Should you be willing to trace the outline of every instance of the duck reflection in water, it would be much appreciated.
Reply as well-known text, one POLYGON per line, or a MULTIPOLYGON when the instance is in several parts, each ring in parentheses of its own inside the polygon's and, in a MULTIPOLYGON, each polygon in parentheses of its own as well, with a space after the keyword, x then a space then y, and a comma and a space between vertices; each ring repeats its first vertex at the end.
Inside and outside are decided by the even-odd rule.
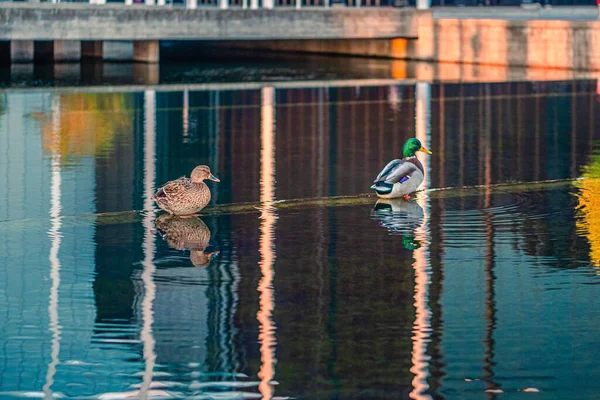
POLYGON ((393 235, 401 235, 403 239, 403 244, 406 249, 413 250, 417 249, 421 247, 421 241, 415 237, 415 231, 422 223, 424 219, 424 209, 415 201, 406 201, 403 199, 379 199, 375 205, 371 213, 372 218, 376 220, 393 235))
POLYGON ((207 251, 211 237, 211 232, 205 223, 199 217, 183 218, 166 214, 161 214, 155 221, 155 225, 157 229, 170 248, 181 250, 190 250, 190 260, 195 267, 206 267, 215 256, 219 254, 219 251, 207 251))

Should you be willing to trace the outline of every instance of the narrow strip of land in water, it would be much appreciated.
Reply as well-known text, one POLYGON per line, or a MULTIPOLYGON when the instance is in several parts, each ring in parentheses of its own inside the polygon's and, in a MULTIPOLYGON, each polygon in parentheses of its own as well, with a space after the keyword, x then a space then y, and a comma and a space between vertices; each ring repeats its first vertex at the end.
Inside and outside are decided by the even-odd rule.
MULTIPOLYGON (((270 207, 277 210, 298 209, 314 207, 333 207, 354 206, 368 204, 375 204, 377 198, 374 193, 364 193, 351 196, 341 196, 277 200, 267 204, 258 202, 253 203, 221 204, 210 206, 201 211, 200 216, 213 216, 260 213, 264 207, 270 207)), ((507 183, 461 187, 436 188, 419 191, 415 196, 426 196, 431 199, 446 199, 481 195, 482 192, 491 190, 495 194, 523 193, 544 190, 554 190, 572 187, 574 182, 582 180, 587 178, 568 178, 570 179, 507 183)), ((143 218, 143 211, 139 210, 65 216, 61 217, 63 228, 93 224, 98 225, 112 225, 142 222, 143 218)), ((48 224, 49 218, 37 219, 8 220, 0 221, 0 231, 42 228, 48 224)))

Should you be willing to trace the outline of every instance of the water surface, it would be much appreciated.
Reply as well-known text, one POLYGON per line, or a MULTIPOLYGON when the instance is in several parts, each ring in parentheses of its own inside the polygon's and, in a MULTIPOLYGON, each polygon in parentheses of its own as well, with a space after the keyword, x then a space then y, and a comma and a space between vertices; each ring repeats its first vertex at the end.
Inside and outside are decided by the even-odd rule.
POLYGON ((599 163, 596 81, 576 81, 451 84, 405 83, 343 87, 272 88, 228 90, 114 91, 6 90, 0 94, 0 390, 2 398, 65 396, 71 398, 120 398, 126 395, 177 398, 527 398, 595 398, 599 388, 598 316, 600 237, 597 220, 599 163), (362 196, 383 164, 399 156, 405 139, 418 136, 434 154, 422 158, 427 171, 426 190, 411 201, 381 202, 362 196), (198 164, 208 164, 222 182, 211 185, 213 211, 197 219, 176 220, 160 216, 149 197, 160 183, 188 173, 198 164), (347 199, 318 203, 303 199, 350 195, 347 199), (197 235, 207 239, 190 246, 184 235, 197 235), (242 208, 213 206, 252 203, 242 208))

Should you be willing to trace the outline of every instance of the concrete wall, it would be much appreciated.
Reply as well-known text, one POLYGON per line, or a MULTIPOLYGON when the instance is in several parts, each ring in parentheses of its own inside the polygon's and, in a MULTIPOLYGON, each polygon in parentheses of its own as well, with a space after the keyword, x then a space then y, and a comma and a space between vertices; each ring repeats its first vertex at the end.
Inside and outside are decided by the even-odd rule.
POLYGON ((433 20, 430 13, 421 13, 418 17, 418 39, 326 40, 251 42, 234 42, 222 45, 238 48, 251 48, 264 50, 365 56, 412 60, 510 67, 548 68, 581 71, 600 71, 600 21, 513 21, 493 19, 449 19, 433 20))
POLYGON ((413 9, 381 8, 309 8, 298 10, 291 8, 270 10, 266 9, 196 9, 192 10, 181 8, 106 5, 102 7, 78 4, 31 4, 5 3, 0 5, 0 40, 123 40, 230 39, 244 40, 251 39, 349 39, 394 38, 398 37, 415 38, 417 33, 417 11, 413 9))
POLYGON ((513 21, 486 19, 463 20, 453 19, 431 20, 421 18, 419 22, 419 39, 415 41, 407 41, 405 49, 391 54, 395 57, 431 61, 525 67, 585 70, 600 70, 600 21, 513 21))

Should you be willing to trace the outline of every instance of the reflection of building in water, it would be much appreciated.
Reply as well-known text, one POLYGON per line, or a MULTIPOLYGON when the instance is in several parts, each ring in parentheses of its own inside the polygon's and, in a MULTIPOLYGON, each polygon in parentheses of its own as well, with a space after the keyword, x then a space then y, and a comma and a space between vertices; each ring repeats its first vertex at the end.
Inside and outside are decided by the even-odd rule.
POLYGON ((109 357, 127 357, 127 353, 119 350, 94 351, 92 341, 95 319, 95 305, 91 281, 95 273, 95 229, 92 224, 74 225, 63 223, 64 215, 94 214, 95 210, 95 149, 88 133, 95 128, 70 125, 76 118, 67 111, 70 103, 77 95, 8 94, 6 98, 6 114, 0 118, 0 142, 4 153, 0 165, 0 179, 4 181, 0 195, 0 220, 41 220, 43 225, 38 228, 20 228, 4 230, 0 233, 1 259, 0 276, 5 285, 0 303, 6 305, 12 312, 0 314, 2 349, 10 352, 1 356, 11 364, 0 371, 2 390, 35 391, 77 393, 93 393, 107 389, 118 382, 111 365, 102 363, 109 357), (91 370, 96 374, 104 375, 102 380, 96 379, 91 370), (73 126, 73 131, 64 131, 65 126, 73 126), (73 387, 65 387, 64 382, 73 382, 73 387), (81 136, 69 136, 82 129, 81 136), (40 136, 34 137, 36 131, 40 132, 40 136))
MULTIPOLYGON (((276 303, 261 309, 256 299, 261 276, 256 265, 271 262, 269 225, 252 214, 206 219, 222 253, 207 270, 190 267, 188 253, 181 257, 157 239, 153 279, 152 320, 139 311, 149 279, 141 284, 144 232, 141 224, 85 225, 75 227, 58 219, 68 210, 69 214, 137 210, 143 207, 145 128, 148 110, 142 94, 130 94, 109 104, 132 109, 110 134, 91 137, 64 107, 57 118, 23 118, 32 112, 50 112, 52 95, 7 95, 4 114, 0 120, 0 182, 10 190, 0 192, 0 219, 44 218, 44 229, 21 231, 18 227, 0 231, 1 265, 20 265, 25 269, 0 268, 0 299, 12 310, 25 310, 19 315, 0 312, 0 337, 8 338, 0 356, 21 354, 8 369, 0 366, 1 382, 12 382, 8 390, 40 389, 47 383, 55 343, 59 344, 50 390, 81 394, 83 388, 61 386, 68 372, 95 394, 141 381, 130 376, 144 370, 144 352, 139 333, 143 326, 154 342, 155 371, 172 370, 177 379, 188 382, 202 372, 258 372, 261 368, 257 311, 270 311, 277 328, 277 394, 332 391, 345 386, 368 397, 367 391, 412 391, 411 357, 426 362, 429 375, 421 374, 433 391, 460 374, 446 367, 460 365, 466 354, 474 356, 490 382, 510 344, 492 330, 503 328, 511 293, 497 282, 525 282, 508 267, 531 255, 551 255, 563 260, 596 258, 593 213, 584 214, 575 226, 571 195, 564 193, 524 196, 525 205, 532 199, 542 212, 561 210, 558 218, 513 218, 511 228, 491 230, 502 221, 494 214, 506 197, 481 205, 478 198, 431 201, 431 243, 414 270, 412 253, 376 224, 357 231, 357 222, 369 215, 368 207, 329 209, 280 216, 277 223, 276 303), (488 237, 480 240, 443 230, 456 207, 461 211, 486 208, 488 237), (452 329, 453 322, 475 320, 466 334, 452 329), (410 338, 414 326, 434 329, 428 337, 410 338), (64 154, 67 165, 53 165, 43 154, 64 154), (48 217, 53 200, 57 214, 52 238, 47 233, 52 227, 48 217), (41 130, 47 139, 35 141, 19 133, 41 130), (482 263, 466 257, 485 247, 487 259, 482 263), (444 272, 444 264, 467 259, 459 268, 444 272), (111 370, 113 359, 128 361, 118 365, 125 378, 111 370), (98 363, 91 367, 66 362, 81 359, 98 363), (547 239, 553 235, 573 239, 558 243, 547 239), (21 338, 42 337, 42 346, 21 338), (418 299, 413 298, 417 271, 419 288, 418 299), (63 196, 52 199, 52 184, 63 196), (52 283, 58 284, 55 298, 50 298, 52 283), (49 256, 53 245, 59 248, 51 261, 49 256), (261 225, 265 245, 259 249, 261 225), (48 305, 55 305, 51 321, 48 305), (420 314, 415 316, 416 299, 420 314)), ((525 84, 461 85, 431 85, 431 187, 483 183, 512 179, 545 179, 577 174, 596 136, 593 100, 584 81, 573 88, 532 88, 525 84), (585 116, 576 120, 562 114, 567 106, 585 116)), ((415 87, 407 86, 391 94, 387 88, 276 89, 275 94, 275 199, 364 192, 383 162, 395 157, 406 138, 415 134, 415 87)), ((223 183, 213 186, 219 202, 259 201, 261 194, 261 90, 218 92, 156 93, 155 184, 184 174, 203 162, 219 173, 223 183), (187 104, 187 124, 181 108, 187 104)), ((105 100, 60 95, 60 99, 82 115, 105 100)), ((87 119, 90 127, 109 126, 100 120, 87 119)), ((579 197, 584 204, 594 204, 595 197, 579 197)), ((262 291, 271 278, 266 267, 262 291)), ((583 186, 583 195, 598 188, 583 186)))
POLYGON ((595 101, 595 81, 575 81, 567 83, 553 82, 532 83, 526 82, 517 82, 482 84, 437 84, 432 86, 432 148, 433 187, 485 184, 485 140, 491 140, 491 181, 495 183, 514 180, 527 181, 565 178, 578 176, 578 169, 582 166, 591 150, 591 140, 598 138, 598 120, 595 116, 598 105, 595 101), (486 128, 487 123, 490 130, 489 139, 480 133, 486 128))

